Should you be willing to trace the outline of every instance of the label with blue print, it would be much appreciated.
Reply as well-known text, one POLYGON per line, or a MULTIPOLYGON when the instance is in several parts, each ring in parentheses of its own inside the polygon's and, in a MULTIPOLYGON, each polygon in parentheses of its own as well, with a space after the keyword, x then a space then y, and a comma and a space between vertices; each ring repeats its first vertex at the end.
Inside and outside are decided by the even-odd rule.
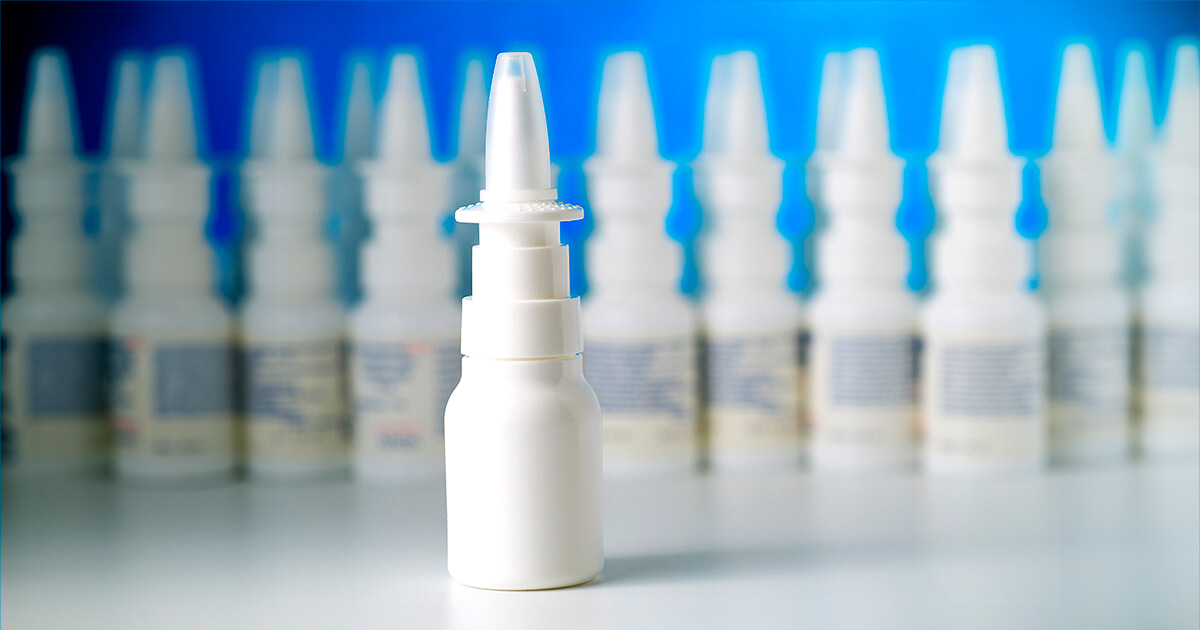
POLYGON ((345 428, 346 423, 345 378, 343 368, 343 344, 340 337, 263 341, 245 340, 243 350, 248 447, 250 458, 281 462, 325 461, 345 456, 346 451, 345 428))
POLYGON ((711 446, 714 451, 749 452, 763 451, 776 452, 792 450, 799 452, 801 443, 803 370, 801 364, 801 336, 798 330, 781 330, 763 333, 711 334, 706 339, 706 382, 707 414, 711 446))
POLYGON ((1061 445, 1107 437, 1120 437, 1127 434, 1130 416, 1130 330, 1125 327, 1103 327, 1099 328, 1058 328, 1051 331, 1049 338, 1049 415, 1051 440, 1061 445))
POLYGON ((909 450, 914 445, 914 404, 915 348, 912 332, 828 331, 817 330, 813 334, 810 394, 814 449, 824 446, 859 450, 909 450))
POLYGON ((1142 350, 1143 388, 1142 392, 1143 412, 1143 430, 1148 433, 1173 434, 1192 437, 1200 430, 1200 330, 1194 327, 1180 326, 1148 325, 1143 329, 1142 350))

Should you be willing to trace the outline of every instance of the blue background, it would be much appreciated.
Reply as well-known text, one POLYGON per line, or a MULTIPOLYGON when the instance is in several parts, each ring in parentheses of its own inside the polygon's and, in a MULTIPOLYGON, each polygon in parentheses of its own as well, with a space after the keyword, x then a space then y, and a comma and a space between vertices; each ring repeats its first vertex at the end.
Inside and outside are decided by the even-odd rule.
MULTIPOLYGON (((99 152, 111 61, 122 49, 133 48, 150 55, 164 47, 188 47, 199 61, 207 157, 220 169, 209 233, 217 242, 228 243, 237 230, 229 171, 244 152, 252 62, 267 47, 303 50, 309 57, 320 157, 336 162, 347 56, 360 52, 373 56, 379 69, 386 53, 401 47, 420 51, 431 109, 435 155, 442 160, 453 157, 457 106, 463 68, 468 55, 489 57, 502 50, 529 50, 535 55, 545 96, 553 157, 563 168, 559 196, 568 201, 584 201, 580 164, 592 151, 600 70, 605 54, 632 48, 647 55, 664 157, 687 164, 700 150, 701 107, 712 55, 746 47, 760 54, 774 152, 789 162, 779 228, 801 249, 813 217, 803 193, 802 166, 813 147, 817 85, 824 52, 866 45, 881 50, 895 152, 907 160, 906 195, 897 222, 913 247, 914 265, 909 284, 918 290, 926 284, 923 261, 924 238, 935 225, 926 190, 924 160, 934 148, 946 62, 952 47, 980 42, 998 45, 1007 99, 1012 147, 1019 156, 1038 157, 1047 151, 1059 59, 1065 43, 1083 41, 1094 44, 1110 135, 1114 127, 1118 55, 1129 44, 1149 51, 1157 117, 1162 119, 1164 74, 1171 38, 1200 31, 1200 5, 1192 2, 519 2, 15 3, 0 3, 0 153, 16 154, 29 53, 41 45, 58 45, 67 51, 74 71, 85 151, 99 152)), ((669 221, 671 234, 689 244, 701 226, 686 167, 676 176, 676 204, 669 221)), ((1027 168, 1026 201, 1016 221, 1023 234, 1035 237, 1045 226, 1045 215, 1036 194, 1036 172, 1027 168)), ((4 291, 9 291, 8 246, 13 224, 6 177, 3 185, 4 291)), ((581 248, 572 248, 574 289, 586 292, 581 248)), ((579 243, 591 226, 588 220, 564 227, 569 242, 579 243)), ((806 271, 798 264, 789 281, 798 291, 810 286, 806 271)), ((682 280, 686 291, 697 289, 696 271, 690 262, 682 280)), ((377 95, 384 77, 372 77, 377 95)))

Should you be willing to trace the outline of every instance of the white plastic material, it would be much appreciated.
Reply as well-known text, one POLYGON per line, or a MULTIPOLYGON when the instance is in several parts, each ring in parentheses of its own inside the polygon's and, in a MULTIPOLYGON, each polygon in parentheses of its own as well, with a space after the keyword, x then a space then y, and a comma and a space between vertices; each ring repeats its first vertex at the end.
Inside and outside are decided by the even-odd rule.
POLYGON ((1040 240, 1042 277, 1049 328, 1049 391, 1048 412, 1051 456, 1062 462, 1118 461, 1129 453, 1130 419, 1130 300, 1119 280, 1121 257, 1119 234, 1111 226, 1108 214, 1113 195, 1114 162, 1109 154, 1103 128, 1098 87, 1090 49, 1084 44, 1071 44, 1064 51, 1053 129, 1053 144, 1050 153, 1039 161, 1043 196, 1049 215, 1049 228, 1040 240))
POLYGON ((799 299, 786 288, 785 277, 790 260, 788 245, 775 228, 775 219, 782 197, 782 161, 769 153, 764 97, 755 53, 744 51, 714 58, 705 109, 703 150, 693 165, 696 191, 711 231, 705 236, 699 253, 706 289, 702 305, 702 318, 707 347, 707 415, 711 465, 718 469, 759 469, 793 467, 800 463, 802 451, 803 371, 801 350, 803 321, 799 299))
POLYGON ((325 215, 327 169, 315 160, 312 126, 301 60, 284 56, 275 62, 273 77, 264 69, 257 89, 269 91, 255 96, 255 124, 266 129, 251 129, 252 155, 242 167, 243 184, 256 238, 249 252, 249 291, 242 308, 241 323, 249 474, 256 480, 299 481, 340 476, 346 469, 345 423, 344 318, 340 302, 334 299, 334 251, 324 239, 321 228, 325 215))
POLYGON ((444 472, 443 414, 448 395, 459 379, 459 308, 453 297, 453 263, 450 243, 442 236, 441 223, 449 198, 449 170, 431 158, 429 129, 416 59, 407 53, 394 55, 381 108, 376 158, 361 165, 366 191, 366 211, 373 225, 371 238, 362 250, 364 299, 350 318, 350 362, 356 477, 373 483, 439 476, 444 472))
POLYGON ((893 224, 901 194, 903 162, 891 153, 878 52, 871 49, 859 49, 840 55, 838 65, 846 65, 843 75, 822 80, 822 100, 836 102, 837 122, 819 121, 818 135, 834 138, 820 142, 810 171, 819 176, 817 203, 827 215, 829 226, 819 237, 817 253, 820 282, 809 309, 810 343, 808 354, 812 466, 819 471, 873 472, 911 467, 915 459, 914 398, 916 300, 903 286, 908 267, 906 245, 893 224))
POLYGON ((12 182, 14 210, 21 222, 13 242, 12 261, 14 292, 4 300, 0 322, 5 340, 2 370, 4 395, 5 473, 95 472, 105 460, 107 435, 103 391, 104 306, 88 287, 88 245, 81 228, 87 167, 76 155, 77 140, 74 106, 65 54, 58 49, 39 49, 31 60, 23 125, 22 154, 7 165, 12 182))
POLYGON ((351 64, 349 70, 350 77, 343 121, 341 163, 332 175, 329 185, 333 209, 336 216, 337 292, 345 305, 358 303, 362 296, 360 258, 360 248, 368 233, 368 226, 363 207, 363 184, 358 172, 358 164, 370 156, 374 129, 375 108, 372 93, 369 67, 365 61, 358 59, 351 64))
POLYGON ((143 104, 143 66, 141 58, 133 53, 127 52, 118 56, 114 63, 110 84, 110 103, 107 119, 105 164, 101 167, 98 193, 99 229, 95 248, 94 277, 96 289, 107 302, 114 303, 121 297, 123 268, 121 263, 122 247, 130 229, 127 202, 127 185, 120 163, 135 157, 139 146, 141 115, 143 104))
MULTIPOLYGON (((484 155, 487 113, 487 91, 482 60, 472 59, 467 65, 458 117, 458 150, 455 161, 452 193, 453 199, 452 208, 473 204, 478 198, 478 191, 484 187, 484 155)), ((453 228, 455 245, 458 283, 457 294, 463 298, 471 293, 472 275, 472 248, 479 242, 478 224, 468 223, 456 223, 453 228)))
POLYGON ((1148 80, 1147 61, 1144 51, 1133 49, 1124 56, 1123 77, 1120 86, 1115 148, 1118 162, 1114 178, 1119 223, 1123 234, 1123 266, 1122 277, 1128 289, 1137 291, 1146 278, 1145 230, 1154 215, 1149 168, 1149 154, 1154 141, 1155 130, 1152 99, 1148 80))
POLYGON ((1021 197, 1021 161, 1009 152, 1002 94, 994 49, 987 46, 973 46, 952 51, 945 94, 939 150, 929 160, 933 199, 945 224, 933 243, 935 293, 922 309, 920 327, 923 336, 922 415, 926 428, 924 464, 933 473, 997 474, 1037 470, 1046 460, 1045 379, 1045 313, 1024 288, 1030 269, 1029 245, 1016 235, 1012 221, 1021 197))
POLYGON ((595 154, 584 164, 590 202, 598 219, 588 242, 589 292, 582 311, 589 353, 584 362, 588 382, 595 388, 603 409, 605 473, 609 478, 688 474, 696 469, 699 455, 699 395, 698 318, 693 307, 678 292, 678 275, 683 261, 678 247, 665 233, 665 218, 671 204, 671 176, 675 165, 659 157, 657 133, 645 64, 639 52, 612 54, 605 63, 600 95, 595 154))
POLYGON ((197 159, 196 124, 186 59, 170 55, 157 58, 153 68, 140 156, 127 165, 130 188, 144 192, 131 198, 128 211, 134 228, 124 250, 125 295, 112 312, 112 417, 116 440, 115 473, 123 481, 147 486, 207 483, 230 478, 234 470, 235 382, 231 316, 212 292, 212 253, 202 234, 207 211, 208 167, 197 159), (203 192, 190 203, 164 203, 203 192))
POLYGON ((493 273, 482 277, 476 266, 473 296, 464 299, 462 379, 446 407, 446 447, 448 562, 450 575, 460 583, 479 588, 521 590, 556 588, 585 583, 598 575, 603 565, 601 427, 599 403, 583 377, 577 300, 569 297, 565 248, 560 242, 558 221, 580 218, 582 210, 554 202, 543 104, 533 58, 527 53, 502 53, 497 60, 488 107, 486 185, 482 204, 458 210, 458 221, 480 222, 480 243, 475 249, 476 257, 487 256, 493 273))

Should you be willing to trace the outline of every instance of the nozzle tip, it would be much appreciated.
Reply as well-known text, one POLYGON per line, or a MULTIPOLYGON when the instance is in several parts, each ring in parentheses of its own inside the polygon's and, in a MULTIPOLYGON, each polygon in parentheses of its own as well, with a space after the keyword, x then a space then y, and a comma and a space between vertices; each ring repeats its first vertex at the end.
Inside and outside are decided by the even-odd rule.
POLYGON ((188 62, 181 54, 162 55, 154 62, 147 106, 148 111, 143 138, 143 156, 148 159, 163 160, 195 160, 197 152, 196 124, 192 94, 188 74, 188 62))
POLYGON ((379 143, 376 156, 383 161, 429 161, 431 157, 431 147, 427 116, 416 57, 411 54, 399 53, 392 56, 386 90, 381 105, 379 143))
POLYGON ((620 159, 655 159, 659 158, 656 125, 644 59, 639 52, 621 52, 609 56, 605 61, 602 78, 597 129, 597 154, 620 159))
POLYGON ((1090 48, 1086 45, 1077 43, 1067 46, 1064 51, 1053 126, 1053 148, 1057 150, 1103 152, 1106 147, 1097 79, 1090 48))
POLYGON ((111 84, 111 99, 108 119, 107 152, 109 158, 133 158, 137 153, 143 96, 142 59, 134 53, 126 52, 118 56, 114 63, 111 84))
POLYGON ((26 157, 56 159, 74 157, 77 145, 74 104, 72 100, 68 74, 69 70, 65 52, 58 48, 42 48, 35 52, 30 65, 28 96, 26 107, 23 151, 26 157))
POLYGON ((938 152, 967 159, 984 159, 1009 156, 1007 123, 995 49, 987 45, 974 45, 955 50, 951 55, 943 106, 943 117, 938 152))
POLYGON ((1200 159, 1200 55, 1194 39, 1188 38, 1179 44, 1175 49, 1174 63, 1166 116, 1162 128, 1162 143, 1166 149, 1174 153, 1194 159, 1200 159))
POLYGON ((285 160, 312 160, 315 155, 312 122, 302 62, 298 57, 281 57, 277 62, 275 100, 272 114, 274 118, 271 127, 272 132, 268 152, 269 157, 285 160))
POLYGON ((878 53, 874 49, 860 48, 846 54, 848 74, 839 107, 841 118, 835 149, 841 154, 859 157, 873 157, 890 155, 889 128, 878 53))
POLYGON ((485 186, 491 195, 508 191, 546 191, 552 188, 548 140, 545 112, 538 77, 532 56, 528 53, 503 53, 498 56, 494 71, 488 107, 486 135, 485 186))

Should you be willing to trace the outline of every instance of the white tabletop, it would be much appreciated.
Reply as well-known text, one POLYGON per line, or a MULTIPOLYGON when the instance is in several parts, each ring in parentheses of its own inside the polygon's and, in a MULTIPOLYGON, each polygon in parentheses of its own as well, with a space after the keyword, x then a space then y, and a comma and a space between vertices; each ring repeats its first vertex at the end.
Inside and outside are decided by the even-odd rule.
POLYGON ((0 624, 5 628, 457 628, 918 628, 1196 628, 1200 623, 1200 465, 1187 462, 1054 471, 1039 477, 1000 480, 932 479, 916 476, 864 479, 815 477, 807 473, 611 484, 606 489, 606 567, 600 580, 586 586, 554 591, 512 593, 475 590, 452 583, 445 573, 444 493, 439 486, 376 488, 340 483, 303 487, 231 486, 180 491, 123 488, 106 481, 7 479, 0 494, 0 624))

